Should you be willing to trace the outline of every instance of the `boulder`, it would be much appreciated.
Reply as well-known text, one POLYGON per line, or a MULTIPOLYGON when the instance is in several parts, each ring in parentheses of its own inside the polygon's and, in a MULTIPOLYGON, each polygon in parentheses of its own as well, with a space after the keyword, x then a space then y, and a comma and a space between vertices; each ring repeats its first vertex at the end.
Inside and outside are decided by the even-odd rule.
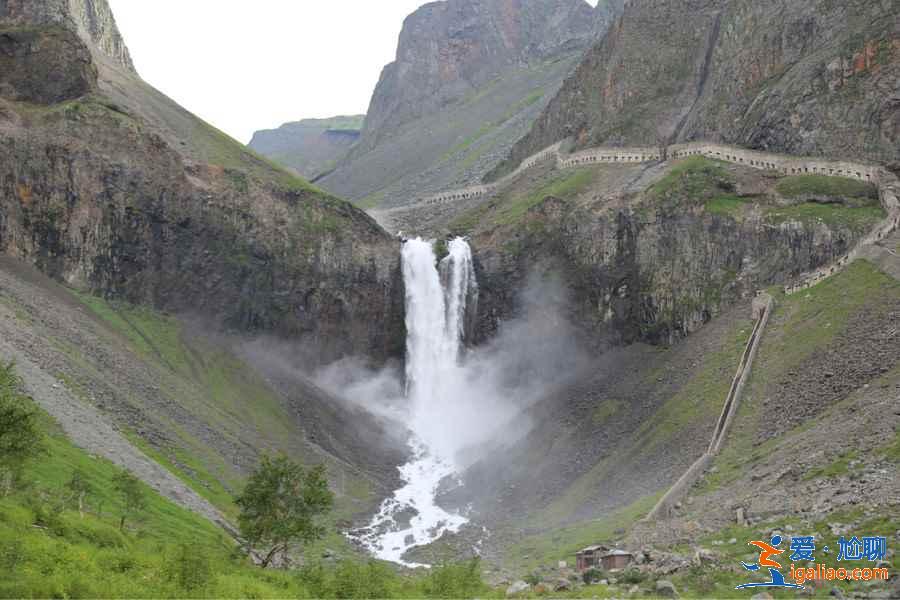
POLYGON ((571 589, 572 585, 569 580, 560 578, 556 580, 553 589, 554 592, 568 591, 571 589))
POLYGON ((677 590, 672 582, 665 580, 657 580, 655 591, 658 596, 666 598, 678 598, 679 596, 677 590))
POLYGON ((708 563, 715 562, 715 556, 710 550, 703 548, 699 547, 695 549, 693 560, 694 565, 700 565, 704 563, 708 563))
POLYGON ((519 580, 514 582, 507 588, 506 593, 506 597, 512 597, 521 594, 530 590, 531 586, 523 580, 519 580))

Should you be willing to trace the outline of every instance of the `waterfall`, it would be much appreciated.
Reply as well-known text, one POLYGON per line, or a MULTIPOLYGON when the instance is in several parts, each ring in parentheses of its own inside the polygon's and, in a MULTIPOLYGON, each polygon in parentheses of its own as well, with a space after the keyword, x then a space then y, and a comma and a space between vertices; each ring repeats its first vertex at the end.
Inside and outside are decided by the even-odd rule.
POLYGON ((406 295, 406 392, 409 403, 412 459, 399 469, 404 485, 384 501, 368 527, 350 535, 379 558, 413 566, 421 566, 403 561, 403 554, 410 548, 432 542, 448 531, 455 532, 468 521, 464 516, 447 511, 436 505, 435 498, 441 481, 456 476, 452 424, 442 416, 452 408, 463 379, 460 363, 468 316, 474 312, 477 290, 470 246, 463 238, 448 241, 448 255, 437 264, 432 242, 420 239, 407 240, 402 250, 402 266, 406 295))

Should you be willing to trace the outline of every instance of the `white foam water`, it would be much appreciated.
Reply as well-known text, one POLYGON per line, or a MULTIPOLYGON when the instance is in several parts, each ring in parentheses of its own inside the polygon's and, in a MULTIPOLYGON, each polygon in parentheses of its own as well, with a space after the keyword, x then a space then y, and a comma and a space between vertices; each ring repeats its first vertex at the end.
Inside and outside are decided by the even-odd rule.
POLYGON ((399 469, 404 485, 384 501, 369 526, 350 535, 379 558, 411 566, 428 566, 404 561, 403 556, 411 548, 434 541, 446 532, 455 532, 468 521, 465 516, 447 511, 436 504, 436 496, 442 480, 456 477, 454 433, 441 415, 452 409, 462 376, 459 362, 464 338, 467 311, 473 310, 477 289, 470 246, 463 238, 448 241, 448 254, 437 266, 432 242, 416 238, 408 240, 403 247, 402 264, 406 295, 407 354, 406 359, 406 392, 409 402, 409 426, 413 434, 410 444, 413 459, 399 469))

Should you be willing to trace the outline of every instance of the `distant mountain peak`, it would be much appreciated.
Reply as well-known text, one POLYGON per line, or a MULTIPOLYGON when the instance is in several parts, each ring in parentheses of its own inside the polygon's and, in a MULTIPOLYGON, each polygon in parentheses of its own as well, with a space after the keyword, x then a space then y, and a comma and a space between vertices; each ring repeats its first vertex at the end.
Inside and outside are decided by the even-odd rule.
POLYGON ((456 99, 496 78, 509 68, 547 60, 563 52, 588 45, 595 35, 593 9, 583 0, 445 0, 424 5, 406 18, 399 39, 396 60, 385 67, 371 101, 363 133, 363 144, 373 144, 381 130, 398 126, 456 99))

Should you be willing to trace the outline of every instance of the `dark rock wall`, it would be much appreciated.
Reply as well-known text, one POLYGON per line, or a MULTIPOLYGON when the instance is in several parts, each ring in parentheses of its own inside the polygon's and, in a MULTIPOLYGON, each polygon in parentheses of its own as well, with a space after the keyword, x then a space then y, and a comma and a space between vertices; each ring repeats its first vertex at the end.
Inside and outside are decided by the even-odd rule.
POLYGON ((65 29, 57 27, 42 30, 21 28, 5 29, 0 26, 0 95, 13 100, 45 104, 60 102, 82 96, 95 88, 97 84, 97 71, 91 60, 91 55, 77 35, 65 29))
POLYGON ((381 231, 366 215, 339 201, 324 201, 311 192, 286 191, 244 178, 240 172, 197 164, 185 170, 179 157, 156 136, 144 134, 134 122, 104 107, 80 102, 61 111, 42 130, 32 129, 0 136, 0 251, 32 262, 51 276, 104 295, 214 318, 242 331, 270 331, 283 336, 304 338, 320 348, 322 360, 350 352, 380 358, 403 353, 403 305, 397 242, 381 231))
POLYGON ((134 66, 127 47, 118 29, 112 12, 106 0, 3 0, 0 4, 0 19, 4 24, 16 26, 46 26, 57 25, 77 33, 88 46, 99 57, 110 60, 114 64, 134 73, 134 66))
POLYGON ((829 263, 850 249, 859 235, 850 229, 788 223, 773 228, 754 218, 741 221, 691 210, 634 211, 629 209, 604 211, 571 208, 551 197, 529 214, 527 223, 516 232, 483 234, 474 236, 480 290, 477 340, 485 340, 494 334, 499 323, 518 314, 517 291, 523 288, 530 271, 536 268, 560 274, 571 289, 570 319, 594 342, 620 344, 638 341, 667 345, 699 329, 724 308, 766 286, 783 283, 798 274, 829 263))
POLYGON ((706 139, 792 154, 896 160, 900 155, 900 99, 896 85, 900 72, 900 8, 895 0, 799 0, 791 3, 778 0, 633 0, 605 38, 587 53, 584 60, 536 122, 531 132, 515 146, 510 158, 493 176, 511 169, 526 156, 563 138, 573 137, 576 147, 639 144, 706 139))
POLYGON ((121 64, 110 67, 118 34, 105 0, 6 1, 0 15, 0 251, 34 264, 50 276, 91 292, 178 312, 193 313, 239 331, 263 331, 310 342, 317 362, 348 354, 367 355, 376 361, 402 355, 404 338, 402 282, 399 267, 399 244, 362 211, 270 166, 148 86, 121 64), (145 116, 159 113, 177 116, 177 135, 145 116), (189 151, 192 143, 205 146, 209 160, 202 161, 189 151), (109 88, 120 92, 112 101, 109 88))

